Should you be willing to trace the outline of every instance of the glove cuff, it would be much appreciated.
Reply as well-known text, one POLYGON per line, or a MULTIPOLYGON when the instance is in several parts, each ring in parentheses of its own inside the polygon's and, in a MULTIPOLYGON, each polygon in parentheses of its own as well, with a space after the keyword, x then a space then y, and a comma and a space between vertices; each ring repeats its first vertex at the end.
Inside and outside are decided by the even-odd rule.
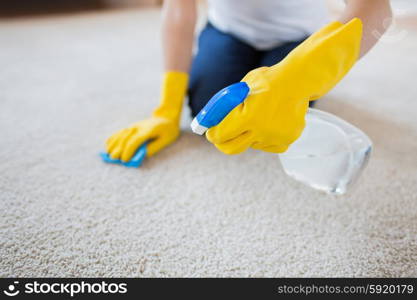
POLYGON ((315 100, 321 97, 334 87, 348 72, 358 60, 361 45, 362 33, 362 22, 359 18, 355 18, 345 24, 335 21, 327 25, 312 35, 292 51, 288 55, 285 59, 276 65, 271 67, 272 75, 276 73, 280 75, 280 70, 285 69, 285 74, 279 78, 281 84, 292 88, 295 98, 299 99, 306 95, 308 100, 315 100), (298 78, 297 82, 294 82, 294 78, 298 78))
POLYGON ((180 115, 182 110, 183 101, 185 96, 188 85, 188 74, 184 72, 174 71, 167 71, 164 75, 162 85, 160 101, 159 105, 153 113, 153 116, 166 118, 174 120, 179 122, 180 115))

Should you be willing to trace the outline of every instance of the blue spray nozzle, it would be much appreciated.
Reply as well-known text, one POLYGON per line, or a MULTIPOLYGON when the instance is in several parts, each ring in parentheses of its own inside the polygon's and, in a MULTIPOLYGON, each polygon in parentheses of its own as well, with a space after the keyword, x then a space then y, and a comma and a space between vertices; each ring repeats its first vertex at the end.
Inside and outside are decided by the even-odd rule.
POLYGON ((191 124, 191 127, 194 133, 202 135, 208 129, 218 124, 237 106, 243 102, 246 98, 250 90, 249 86, 244 82, 240 82, 230 85, 216 93, 208 102, 204 107, 193 120, 191 124))
POLYGON ((146 156, 147 150, 147 142, 146 142, 140 146, 137 150, 133 156, 128 162, 124 162, 118 159, 115 159, 111 158, 109 154, 101 151, 100 155, 103 161, 109 163, 119 164, 128 167, 132 167, 136 168, 140 167, 143 161, 146 156))

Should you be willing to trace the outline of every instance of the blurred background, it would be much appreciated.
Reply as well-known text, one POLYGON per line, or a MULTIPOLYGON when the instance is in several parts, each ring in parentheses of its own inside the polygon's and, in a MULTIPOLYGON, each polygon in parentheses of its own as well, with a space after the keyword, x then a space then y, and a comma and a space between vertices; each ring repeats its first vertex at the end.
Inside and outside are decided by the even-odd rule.
POLYGON ((30 0, 14 1, 0 0, 0 17, 12 17, 36 15, 49 14, 85 12, 88 11, 100 11, 113 9, 134 8, 143 7, 162 4, 162 0, 30 0))
MULTIPOLYGON (((0 0, 0 17, 15 17, 22 16, 39 15, 51 13, 70 13, 92 11, 99 11, 115 9, 137 9, 142 7, 159 6, 162 4, 163 0, 26 0, 14 1, 0 0)), ((412 0, 391 0, 392 5, 397 16, 409 16, 417 14, 417 2, 412 0)), ((336 12, 344 7, 343 0, 326 0, 330 9, 336 12)), ((205 0, 196 0, 204 4, 205 0)))

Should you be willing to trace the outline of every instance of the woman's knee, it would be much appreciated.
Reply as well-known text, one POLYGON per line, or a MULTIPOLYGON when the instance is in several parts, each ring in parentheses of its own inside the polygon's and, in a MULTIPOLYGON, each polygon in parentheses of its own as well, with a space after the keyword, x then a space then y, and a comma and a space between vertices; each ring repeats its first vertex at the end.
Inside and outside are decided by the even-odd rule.
POLYGON ((215 93, 224 87, 228 85, 228 80, 219 76, 216 76, 207 72, 198 76, 191 77, 188 92, 189 105, 193 117, 198 114, 198 113, 205 105, 215 93))

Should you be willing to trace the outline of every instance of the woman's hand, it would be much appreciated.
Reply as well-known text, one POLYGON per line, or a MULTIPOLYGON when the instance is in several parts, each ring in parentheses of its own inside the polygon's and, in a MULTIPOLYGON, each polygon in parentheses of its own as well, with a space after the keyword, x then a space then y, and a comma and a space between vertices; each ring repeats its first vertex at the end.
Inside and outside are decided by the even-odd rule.
POLYGON ((121 130, 110 137, 106 142, 107 153, 109 153, 110 157, 114 159, 120 159, 125 162, 129 161, 140 146, 144 143, 148 141, 147 150, 147 156, 150 157, 173 142, 179 137, 180 129, 177 121, 162 117, 152 116, 151 118, 140 121, 127 128, 121 130))
POLYGON ((249 96, 217 125, 209 129, 206 135, 207 139, 221 151, 227 154, 236 154, 244 151, 249 147, 260 150, 277 153, 285 152, 289 146, 301 135, 305 125, 305 115, 307 111, 309 101, 315 100, 321 97, 334 87, 347 73, 358 59, 362 35, 362 21, 356 18, 347 23, 333 22, 324 27, 311 36, 296 48, 281 62, 271 67, 264 67, 252 70, 241 80, 247 83, 250 89, 249 96))

